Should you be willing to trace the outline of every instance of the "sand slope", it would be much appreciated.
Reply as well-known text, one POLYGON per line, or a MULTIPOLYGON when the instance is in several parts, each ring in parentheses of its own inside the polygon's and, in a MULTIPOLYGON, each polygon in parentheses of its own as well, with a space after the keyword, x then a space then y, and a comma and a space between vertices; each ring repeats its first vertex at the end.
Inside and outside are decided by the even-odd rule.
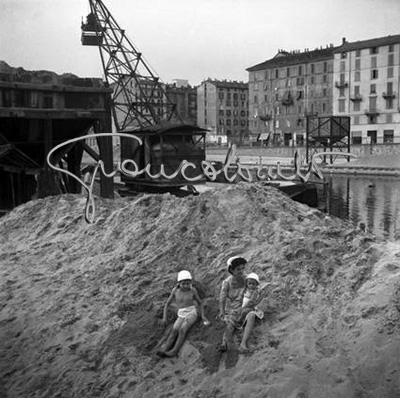
POLYGON ((83 219, 85 197, 77 195, 58 196, 31 202, 19 207, 0 220, 0 397, 187 397, 350 398, 400 397, 400 242, 380 242, 353 229, 351 225, 294 202, 275 189, 256 185, 239 184, 229 188, 207 191, 196 197, 177 198, 170 195, 143 195, 131 199, 98 200, 96 223, 89 225, 83 219), (220 283, 227 275, 225 266, 226 258, 239 253, 249 260, 247 271, 257 271, 263 281, 270 281, 279 289, 269 295, 264 322, 255 329, 251 342, 256 351, 251 355, 240 355, 234 350, 221 356, 216 350, 224 327, 215 320, 209 328, 196 323, 177 359, 159 359, 154 353, 168 331, 159 330, 158 321, 165 301, 174 285, 177 270, 188 269, 193 273, 200 293, 207 301, 207 314, 212 320, 217 312, 217 299, 220 283))

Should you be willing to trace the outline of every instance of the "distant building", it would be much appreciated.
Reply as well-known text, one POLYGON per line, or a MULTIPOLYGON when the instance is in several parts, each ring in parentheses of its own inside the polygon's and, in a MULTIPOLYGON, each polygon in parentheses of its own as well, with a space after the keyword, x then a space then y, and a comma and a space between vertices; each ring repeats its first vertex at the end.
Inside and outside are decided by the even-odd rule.
POLYGON ((252 141, 260 140, 278 145, 302 145, 306 137, 306 116, 324 116, 331 115, 333 110, 332 101, 333 73, 333 54, 336 48, 330 45, 326 47, 310 50, 288 52, 280 49, 275 57, 247 69, 249 73, 249 110, 250 116, 249 127, 252 141))
POLYGON ((171 102, 177 105, 177 111, 181 118, 184 123, 195 125, 197 124, 197 92, 196 88, 189 86, 187 80, 178 79, 174 79, 180 82, 172 84, 167 84, 165 88, 166 94, 171 102))
POLYGON ((197 117, 198 125, 209 130, 207 137, 207 142, 213 142, 218 144, 233 143, 240 145, 248 142, 249 133, 248 128, 248 84, 241 82, 209 79, 202 82, 197 89, 197 117))
POLYGON ((400 104, 399 100, 400 80, 400 35, 396 35, 354 42, 347 42, 343 39, 343 45, 334 51, 334 82, 335 88, 333 92, 333 112, 336 116, 351 116, 351 139, 353 144, 367 144, 400 143, 400 104))

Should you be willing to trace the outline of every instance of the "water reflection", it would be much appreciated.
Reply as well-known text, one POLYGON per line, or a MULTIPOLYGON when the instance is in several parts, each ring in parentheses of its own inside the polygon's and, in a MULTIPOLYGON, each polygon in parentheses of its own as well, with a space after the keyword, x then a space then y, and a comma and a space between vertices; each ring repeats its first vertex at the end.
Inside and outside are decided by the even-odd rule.
POLYGON ((325 206, 328 213, 343 219, 348 219, 356 225, 360 223, 364 223, 368 229, 378 237, 388 240, 400 239, 400 178, 387 176, 334 175, 325 175, 326 183, 320 190, 320 196, 324 197, 326 202, 325 206))

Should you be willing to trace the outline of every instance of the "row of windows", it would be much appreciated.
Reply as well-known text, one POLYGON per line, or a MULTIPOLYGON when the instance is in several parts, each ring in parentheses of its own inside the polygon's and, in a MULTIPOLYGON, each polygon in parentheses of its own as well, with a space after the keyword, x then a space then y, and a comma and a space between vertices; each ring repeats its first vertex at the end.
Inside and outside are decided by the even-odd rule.
MULTIPOLYGON (((234 119, 233 121, 233 125, 236 126, 237 126, 240 124, 242 126, 248 126, 248 120, 242 120, 234 119)), ((230 126, 232 125, 232 121, 230 119, 224 120, 226 119, 219 119, 219 125, 225 125, 230 126)))
MULTIPOLYGON (((234 111, 229 110, 225 110, 225 111, 222 109, 219 110, 219 116, 237 116, 239 115, 239 111, 237 110, 232 110, 234 111)), ((241 110, 240 112, 240 116, 244 117, 249 115, 249 112, 244 110, 241 110)))
MULTIPOLYGON (((218 93, 219 99, 223 100, 225 98, 225 94, 224 92, 220 92, 218 93)), ((245 100, 247 99, 247 95, 244 93, 240 94, 240 100, 245 100)), ((238 100, 239 98, 239 94, 237 93, 233 93, 233 100, 238 100)), ((232 99, 231 93, 227 92, 229 93, 226 93, 226 99, 228 100, 232 99)))
MULTIPOLYGON (((361 108, 361 104, 360 101, 354 101, 353 104, 353 111, 357 112, 361 111, 368 112, 378 112, 377 109, 377 97, 369 97, 369 105, 368 109, 365 110, 361 108)), ((338 110, 341 114, 342 113, 346 112, 346 100, 344 99, 339 99, 338 102, 338 110)), ((386 98, 385 103, 385 108, 386 110, 390 110, 394 109, 394 99, 392 98, 386 98)))
MULTIPOLYGON (((378 57, 374 56, 370 58, 370 68, 377 68, 378 62, 377 63, 377 58, 378 57)), ((390 66, 394 66, 394 54, 389 54, 388 57, 388 61, 387 65, 390 66)), ((355 62, 355 70, 361 70, 361 59, 356 59, 355 62)), ((340 71, 342 72, 346 71, 346 62, 341 60, 340 65, 340 71)))

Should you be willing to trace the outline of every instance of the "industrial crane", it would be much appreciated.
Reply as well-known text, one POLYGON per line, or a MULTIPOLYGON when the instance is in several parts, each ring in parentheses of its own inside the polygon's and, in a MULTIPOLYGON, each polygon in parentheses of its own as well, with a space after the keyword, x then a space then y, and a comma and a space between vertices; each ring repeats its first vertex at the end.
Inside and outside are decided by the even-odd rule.
MULTIPOLYGON (((184 124, 176 109, 176 105, 169 99, 163 84, 146 62, 141 52, 137 50, 101 0, 89 0, 90 12, 84 24, 82 21, 82 45, 98 46, 106 82, 113 90, 111 101, 112 113, 117 132, 122 133, 131 133, 141 138, 144 142, 141 147, 133 140, 121 138, 121 160, 128 159, 133 159, 140 168, 150 164, 152 172, 156 174, 163 163, 166 172, 173 173, 179 165, 182 160, 187 160, 195 164, 197 169, 201 170, 201 161, 205 160, 205 130, 197 126, 188 125, 184 124)), ((157 190, 180 187, 188 184, 178 176, 172 180, 161 177, 154 179, 144 175, 136 178, 123 177, 123 181, 131 188, 147 187, 151 186, 157 190)))

